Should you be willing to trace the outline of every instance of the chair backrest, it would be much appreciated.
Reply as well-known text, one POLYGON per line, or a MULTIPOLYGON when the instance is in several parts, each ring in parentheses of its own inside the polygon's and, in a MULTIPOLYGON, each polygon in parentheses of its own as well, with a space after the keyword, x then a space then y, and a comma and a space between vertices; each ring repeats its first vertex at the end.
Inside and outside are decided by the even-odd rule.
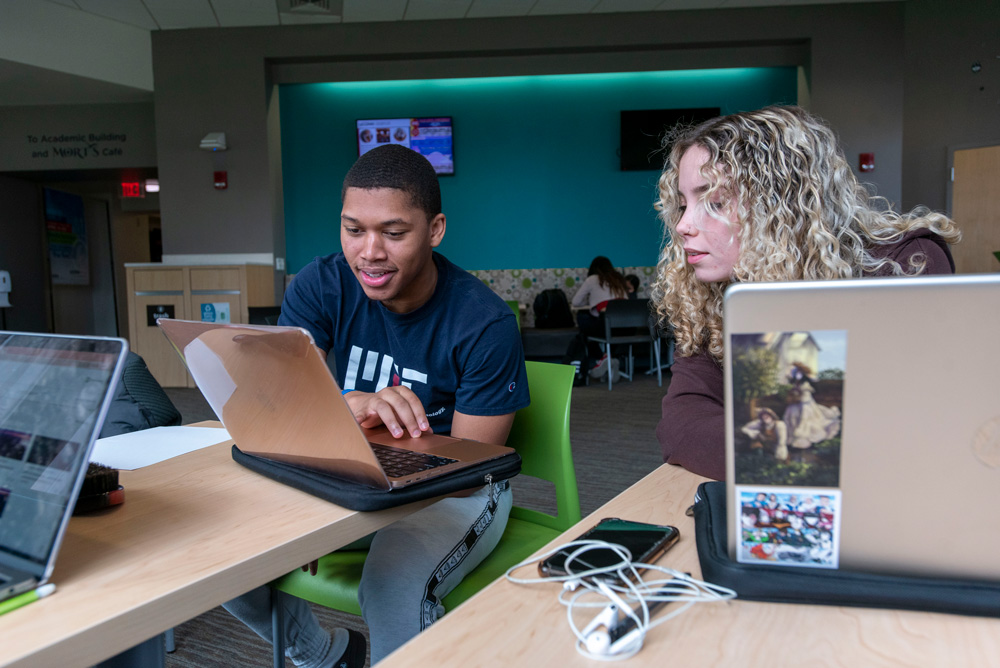
POLYGON ((579 498, 569 436, 571 395, 575 369, 569 365, 527 361, 526 368, 531 398, 530 406, 517 412, 506 444, 517 450, 522 459, 522 473, 551 482, 555 487, 558 515, 554 516, 535 510, 518 507, 512 509, 510 516, 561 531, 568 529, 581 519, 579 498))
POLYGON ((520 305, 517 300, 506 300, 506 304, 510 307, 514 314, 517 322, 518 329, 521 330, 520 305))
POLYGON ((636 327, 647 328, 650 315, 649 299, 616 299, 608 302, 604 315, 606 325, 608 329, 623 327, 636 327))
POLYGON ((142 357, 133 352, 129 352, 113 399, 100 434, 103 438, 160 426, 172 426, 181 424, 182 416, 159 384, 152 375, 142 357))

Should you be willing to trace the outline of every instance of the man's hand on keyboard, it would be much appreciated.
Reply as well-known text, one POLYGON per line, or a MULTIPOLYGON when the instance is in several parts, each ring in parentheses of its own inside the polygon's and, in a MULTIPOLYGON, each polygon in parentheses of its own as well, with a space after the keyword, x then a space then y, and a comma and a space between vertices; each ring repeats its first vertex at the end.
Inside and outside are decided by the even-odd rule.
POLYGON ((357 421, 362 427, 371 428, 384 424, 395 438, 401 438, 407 433, 414 438, 419 437, 422 432, 431 431, 422 403, 415 393, 405 386, 390 386, 376 393, 369 393, 354 391, 347 393, 345 397, 357 421))

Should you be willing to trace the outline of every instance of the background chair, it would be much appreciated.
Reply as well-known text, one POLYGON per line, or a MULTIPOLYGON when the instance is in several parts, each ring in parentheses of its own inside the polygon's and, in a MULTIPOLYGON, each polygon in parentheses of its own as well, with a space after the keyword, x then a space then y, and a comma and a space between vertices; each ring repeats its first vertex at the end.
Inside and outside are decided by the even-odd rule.
MULTIPOLYGON (((634 374, 633 344, 650 344, 652 358, 657 344, 647 331, 650 313, 648 299, 615 299, 609 301, 603 313, 605 326, 605 336, 589 336, 588 340, 596 342, 611 357, 613 345, 625 345, 629 348, 626 369, 620 374, 631 381, 634 374), (645 331, 637 333, 640 328, 645 331), (627 328, 623 334, 622 328, 627 328)), ((612 390, 612 374, 608 372, 608 389, 612 390)))
POLYGON ((122 370, 122 374, 99 437, 103 438, 160 426, 173 426, 181 424, 182 416, 151 373, 142 357, 133 352, 129 352, 122 370))
MULTIPOLYGON (((517 412, 507 442, 522 457, 522 474, 546 480, 555 486, 557 515, 517 506, 512 507, 509 520, 499 544, 489 556, 443 599, 444 608, 449 611, 499 577, 511 566, 529 556, 580 520, 581 514, 569 435, 571 394, 574 375, 573 366, 527 361, 526 368, 532 405, 517 412)), ((341 550, 322 557, 319 562, 315 577, 298 569, 272 582, 272 587, 323 606, 359 615, 358 590, 367 550, 341 550)), ((284 658, 275 642, 275 666, 284 666, 284 658)), ((280 638, 281 634, 276 630, 273 637, 280 638)))
POLYGON ((513 312, 516 318, 517 324, 519 331, 521 328, 520 305, 517 300, 506 300, 506 303, 513 312))
POLYGON ((654 314, 650 313, 648 322, 649 334, 653 343, 652 350, 655 360, 647 374, 657 373, 658 386, 662 387, 662 371, 671 367, 673 363, 675 343, 672 330, 668 322, 665 328, 661 327, 658 319, 654 314), (665 345, 665 355, 663 355, 665 345))

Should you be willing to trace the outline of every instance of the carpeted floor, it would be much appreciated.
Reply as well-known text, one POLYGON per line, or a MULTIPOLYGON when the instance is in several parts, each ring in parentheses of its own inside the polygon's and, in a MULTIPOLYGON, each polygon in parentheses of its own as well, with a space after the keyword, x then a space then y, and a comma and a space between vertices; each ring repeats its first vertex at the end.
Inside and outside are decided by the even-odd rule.
MULTIPOLYGON (((571 417, 571 437, 583 515, 587 515, 661 464, 661 458, 654 430, 660 415, 660 403, 669 381, 669 373, 665 374, 663 387, 658 387, 655 376, 638 372, 634 382, 621 381, 609 393, 606 384, 597 383, 573 389, 571 417)), ((219 607, 175 628, 176 651, 167 657, 167 668, 229 668, 233 666, 271 666, 271 647, 219 607)), ((183 416, 185 423, 216 418, 198 390, 171 388, 166 391, 183 416)), ((514 479, 515 503, 550 510, 555 507, 546 485, 528 479, 514 479)), ((360 618, 316 606, 312 606, 324 628, 342 626, 368 632, 360 618)))

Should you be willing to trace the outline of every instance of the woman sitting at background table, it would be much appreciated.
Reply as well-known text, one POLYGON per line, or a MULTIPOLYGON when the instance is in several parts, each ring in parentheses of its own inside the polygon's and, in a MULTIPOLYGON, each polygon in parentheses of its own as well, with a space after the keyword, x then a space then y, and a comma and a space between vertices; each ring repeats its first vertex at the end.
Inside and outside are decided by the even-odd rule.
POLYGON ((892 212, 883 198, 872 197, 852 172, 829 126, 799 107, 778 106, 713 119, 668 137, 672 147, 658 186, 657 210, 667 233, 653 288, 653 300, 659 318, 672 324, 676 343, 676 358, 657 433, 665 461, 714 479, 725 478, 723 359, 723 293, 731 282, 838 279, 871 276, 955 273, 948 245, 958 242, 961 236, 953 220, 922 208, 903 215, 892 212))
MULTIPOLYGON (((588 275, 572 298, 571 302, 573 307, 578 309, 577 320, 583 342, 588 348, 588 358, 593 359, 600 355, 600 350, 590 348, 597 345, 588 342, 587 336, 604 336, 605 332, 602 314, 610 300, 628 298, 631 287, 622 274, 616 270, 608 257, 598 256, 593 259, 588 271, 588 275)), ((598 378, 609 370, 609 355, 605 353, 590 372, 592 378, 598 378)))

